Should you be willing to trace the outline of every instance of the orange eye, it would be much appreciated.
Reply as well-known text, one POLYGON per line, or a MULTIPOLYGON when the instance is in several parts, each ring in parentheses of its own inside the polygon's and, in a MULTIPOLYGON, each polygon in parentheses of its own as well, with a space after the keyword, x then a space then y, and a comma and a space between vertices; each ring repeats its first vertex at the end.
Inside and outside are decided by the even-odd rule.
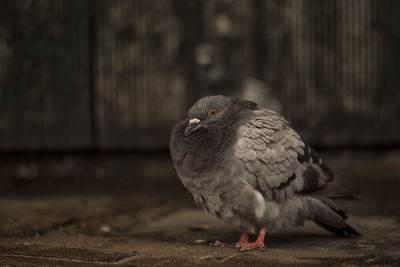
POLYGON ((215 109, 211 109, 209 112, 210 117, 211 116, 215 116, 217 113, 218 112, 217 109, 213 108, 215 109))

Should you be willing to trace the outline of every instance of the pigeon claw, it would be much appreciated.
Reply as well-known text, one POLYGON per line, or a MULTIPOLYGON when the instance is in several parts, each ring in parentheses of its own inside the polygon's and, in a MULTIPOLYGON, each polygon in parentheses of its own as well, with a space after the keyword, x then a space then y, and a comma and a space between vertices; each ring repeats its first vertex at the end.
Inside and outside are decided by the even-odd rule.
POLYGON ((262 250, 264 250, 265 249, 264 240, 266 234, 266 230, 267 229, 263 228, 259 231, 259 234, 256 241, 254 242, 249 242, 248 239, 248 235, 245 233, 243 233, 241 237, 237 243, 235 245, 236 248, 239 248, 240 251, 247 251, 259 248, 262 250))
POLYGON ((232 248, 233 246, 234 245, 230 244, 217 240, 213 241, 210 244, 210 246, 217 247, 223 247, 232 248))
POLYGON ((238 248, 240 252, 241 251, 247 251, 259 248, 262 250, 266 249, 265 248, 264 241, 262 240, 258 240, 254 242, 248 242, 248 240, 243 240, 242 238, 235 244, 235 248, 238 248))
POLYGON ((258 236, 255 242, 249 242, 247 233, 244 232, 237 243, 233 244, 234 245, 230 244, 217 240, 216 240, 210 243, 210 246, 219 247, 226 247, 230 248, 234 247, 239 249, 241 251, 247 251, 259 248, 259 249, 264 250, 265 248, 264 244, 264 240, 266 233, 266 228, 262 228, 259 232, 258 236))
POLYGON ((239 248, 239 251, 247 251, 260 248, 258 249, 264 250, 265 248, 264 244, 259 244, 255 242, 251 243, 243 244, 239 245, 235 245, 236 248, 239 248))

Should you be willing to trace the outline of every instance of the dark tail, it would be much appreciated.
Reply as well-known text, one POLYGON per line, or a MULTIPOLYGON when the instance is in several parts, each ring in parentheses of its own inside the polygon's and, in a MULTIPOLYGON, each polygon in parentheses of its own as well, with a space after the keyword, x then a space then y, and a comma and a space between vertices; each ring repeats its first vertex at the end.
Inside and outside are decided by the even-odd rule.
POLYGON ((351 235, 357 236, 361 236, 361 234, 345 222, 345 216, 342 210, 338 209, 336 205, 332 202, 334 206, 332 208, 329 202, 322 201, 319 199, 312 199, 311 201, 312 219, 319 225, 327 230, 340 236, 347 237, 351 235))
POLYGON ((344 223, 344 227, 340 228, 336 228, 328 224, 323 224, 318 221, 315 221, 317 224, 329 231, 343 237, 348 237, 352 235, 357 236, 361 236, 361 234, 349 225, 346 223, 344 223))

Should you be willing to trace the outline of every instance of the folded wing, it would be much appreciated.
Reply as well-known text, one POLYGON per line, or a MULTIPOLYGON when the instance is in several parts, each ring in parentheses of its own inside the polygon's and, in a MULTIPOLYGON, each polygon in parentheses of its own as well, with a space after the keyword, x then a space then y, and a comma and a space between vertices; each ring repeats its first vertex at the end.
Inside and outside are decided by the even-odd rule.
POLYGON ((237 130, 238 137, 237 141, 234 145, 234 156, 244 163, 246 169, 242 177, 249 183, 260 190, 266 199, 271 200, 282 201, 292 198, 296 192, 311 193, 320 190, 333 180, 333 175, 327 166, 323 164, 321 159, 315 151, 303 143, 298 134, 291 128, 285 120, 273 111, 264 109, 254 111, 254 116, 237 130))

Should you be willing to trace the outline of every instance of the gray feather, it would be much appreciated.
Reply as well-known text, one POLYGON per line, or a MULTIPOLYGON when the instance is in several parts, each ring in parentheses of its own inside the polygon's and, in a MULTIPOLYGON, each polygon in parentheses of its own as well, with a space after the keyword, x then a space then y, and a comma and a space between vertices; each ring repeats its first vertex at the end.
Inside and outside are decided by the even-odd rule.
POLYGON ((270 110, 258 108, 254 102, 232 99, 222 96, 210 96, 201 99, 189 110, 187 118, 176 125, 171 134, 170 147, 172 159, 179 177, 184 185, 192 194, 197 204, 222 219, 248 233, 254 233, 263 226, 272 231, 278 230, 284 227, 301 224, 304 219, 311 219, 331 231, 341 234, 347 232, 355 234, 355 230, 348 226, 340 215, 342 211, 324 194, 333 182, 333 174, 314 150, 303 143, 299 136, 282 117, 270 110), (210 115, 210 110, 218 110, 216 114, 210 115), (191 122, 197 123, 194 128, 191 122))

